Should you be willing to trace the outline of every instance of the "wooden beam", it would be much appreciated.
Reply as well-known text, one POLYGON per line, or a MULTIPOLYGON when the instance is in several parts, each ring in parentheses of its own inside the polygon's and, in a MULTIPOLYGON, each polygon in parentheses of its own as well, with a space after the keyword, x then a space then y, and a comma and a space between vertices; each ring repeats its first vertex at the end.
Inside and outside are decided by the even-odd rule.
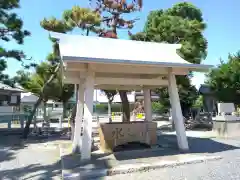
MULTIPOLYGON (((127 65, 121 64, 123 65, 115 64, 108 64, 94 63, 96 64, 91 64, 91 68, 97 73, 116 73, 133 74, 137 74, 141 73, 148 74, 167 74, 167 69, 163 67, 145 66, 131 65, 127 65)), ((79 71, 86 72, 87 69, 86 64, 84 65, 80 61, 79 63, 75 62, 68 62, 66 65, 66 70, 69 71, 79 71)))
POLYGON ((163 79, 165 76, 166 78, 166 76, 155 74, 143 74, 145 73, 134 74, 128 73, 130 74, 122 73, 112 73, 98 72, 100 73, 96 73, 96 77, 106 77, 110 78, 108 77, 115 78, 126 78, 124 79, 128 78, 141 79, 163 79))
MULTIPOLYGON (((143 74, 148 75, 146 74, 153 75, 167 75, 168 71, 168 69, 167 67, 155 66, 144 66, 132 65, 116 64, 112 64, 94 63, 89 63, 90 66, 91 64, 91 69, 97 73, 101 73, 118 74, 143 74)), ((88 68, 88 64, 87 63, 75 62, 69 62, 67 63, 66 64, 66 71, 75 71, 86 72, 88 68)), ((173 74, 178 75, 184 75, 188 74, 189 70, 187 68, 183 68, 179 67, 180 68, 172 68, 173 70, 173 74)))
MULTIPOLYGON (((110 90, 126 90, 130 91, 141 90, 144 88, 141 86, 135 86, 131 85, 133 86, 119 85, 95 85, 95 89, 99 89, 110 90)), ((160 87, 158 86, 144 86, 147 87, 150 89, 155 89, 160 87)))
POLYGON ((69 62, 65 61, 66 69, 67 72, 72 71, 87 72, 88 68, 88 64, 87 63, 75 62, 69 62))
POLYGON ((156 86, 166 86, 168 85, 168 81, 167 80, 155 79, 143 79, 125 78, 110 78, 112 77, 106 78, 100 77, 96 77, 95 79, 95 83, 99 85, 103 84, 108 85, 135 85, 156 86))

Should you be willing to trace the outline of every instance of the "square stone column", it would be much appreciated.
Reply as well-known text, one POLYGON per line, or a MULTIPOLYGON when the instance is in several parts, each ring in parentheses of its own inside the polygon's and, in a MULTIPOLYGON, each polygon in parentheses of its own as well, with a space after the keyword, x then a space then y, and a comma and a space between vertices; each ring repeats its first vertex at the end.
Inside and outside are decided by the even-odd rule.
POLYGON ((82 151, 81 158, 83 160, 88 160, 91 158, 91 154, 92 136, 92 129, 93 111, 93 105, 94 87, 94 80, 95 76, 94 72, 90 71, 89 70, 86 77, 85 86, 86 86, 85 93, 85 103, 84 112, 83 129, 82 146, 81 153, 82 151))
POLYGON ((178 90, 177 88, 175 75, 172 72, 170 68, 168 75, 168 83, 169 81, 168 87, 170 100, 172 111, 172 116, 175 126, 177 138, 178 144, 179 149, 183 151, 187 151, 189 150, 188 143, 185 130, 183 118, 180 102, 179 97, 178 90))
POLYGON ((76 89, 76 104, 77 107, 76 108, 75 125, 74 130, 74 136, 72 149, 73 153, 79 152, 79 153, 81 152, 82 144, 82 134, 83 116, 84 98, 84 89, 85 89, 84 85, 84 81, 85 80, 81 79, 78 85, 79 86, 75 85, 76 89))
POLYGON ((143 89, 144 97, 144 107, 145 117, 145 121, 152 121, 152 113, 151 98, 150 89, 144 87, 143 89))

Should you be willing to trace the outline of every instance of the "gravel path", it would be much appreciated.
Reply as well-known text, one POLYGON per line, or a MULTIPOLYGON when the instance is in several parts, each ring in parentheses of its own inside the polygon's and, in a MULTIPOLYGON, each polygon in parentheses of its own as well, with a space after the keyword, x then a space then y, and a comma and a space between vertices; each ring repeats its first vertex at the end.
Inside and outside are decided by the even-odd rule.
MULTIPOLYGON (((146 172, 121 175, 112 176, 102 178, 105 180, 120 180, 124 179, 133 180, 240 180, 240 149, 231 150, 215 153, 214 154, 222 156, 223 158, 222 160, 212 161, 205 163, 196 164, 192 165, 187 165, 171 168, 167 168, 146 172)), ((240 139, 238 140, 221 140, 222 143, 226 143, 240 148, 240 139)))

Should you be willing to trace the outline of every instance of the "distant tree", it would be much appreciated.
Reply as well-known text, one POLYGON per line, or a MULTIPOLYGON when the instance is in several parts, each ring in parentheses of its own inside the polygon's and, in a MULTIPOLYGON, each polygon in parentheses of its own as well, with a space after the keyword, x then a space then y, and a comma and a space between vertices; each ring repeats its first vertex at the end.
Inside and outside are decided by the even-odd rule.
MULTIPOLYGON (((194 104, 198 96, 198 94, 197 90, 195 86, 190 84, 192 83, 190 81, 186 76, 179 76, 175 79, 177 80, 179 96, 180 98, 180 102, 182 110, 184 116, 188 116, 190 109, 194 104)), ((159 100, 160 103, 166 107, 170 108, 170 104, 168 90, 167 88, 160 88, 155 91, 159 94, 160 99, 159 100)))
POLYGON ((198 108, 202 108, 203 106, 203 96, 201 95, 200 94, 193 105, 193 107, 198 108))
POLYGON ((240 104, 240 70, 239 72, 240 66, 240 51, 234 54, 229 54, 228 59, 226 62, 220 60, 221 63, 215 68, 214 68, 207 74, 207 78, 206 82, 211 88, 215 94, 215 95, 218 100, 218 101, 235 103, 233 104, 238 105, 240 104))
MULTIPOLYGON (((28 115, 28 120, 26 123, 23 134, 23 138, 26 139, 28 136, 30 130, 30 126, 37 109, 41 103, 42 101, 46 101, 46 94, 49 93, 53 93, 55 92, 51 90, 49 91, 51 84, 56 77, 60 67, 58 64, 54 69, 55 70, 48 72, 51 74, 47 81, 44 81, 41 76, 37 73, 34 75, 27 73, 23 71, 18 72, 18 75, 14 78, 16 82, 17 82, 26 89, 28 89, 32 92, 40 93, 38 99, 35 104, 32 111, 31 111, 29 117, 28 115)), ((37 71, 41 65, 36 67, 37 71)))
POLYGON ((19 71, 17 72, 17 76, 14 78, 17 83, 27 91, 32 93, 39 97, 41 97, 41 101, 39 104, 39 106, 41 102, 43 102, 44 108, 44 114, 43 116, 45 121, 47 120, 46 111, 46 103, 49 99, 58 100, 58 97, 60 93, 59 90, 58 82, 53 82, 53 81, 45 87, 44 91, 41 90, 51 75, 51 66, 48 62, 44 62, 40 64, 35 68, 35 72, 31 73, 27 71, 19 71))
MULTIPOLYGON (((182 48, 177 52, 182 58, 190 62, 199 64, 202 60, 206 58, 207 52, 207 40, 203 37, 203 32, 206 26, 206 25, 203 21, 202 13, 200 9, 196 7, 193 4, 186 2, 175 4, 172 8, 153 11, 149 14, 143 31, 130 36, 134 40, 145 41, 162 42, 174 44, 182 44, 182 48)), ((191 107, 195 101, 197 97, 197 91, 195 87, 191 85, 190 80, 192 74, 190 73, 189 75, 176 77, 179 93, 181 105, 184 114, 186 115, 191 107)), ((166 88, 161 88, 156 91, 160 94, 160 103, 165 106, 169 107, 169 101, 168 92, 166 88)))
MULTIPOLYGON (((70 98, 73 96, 74 92, 74 85, 72 84, 63 84, 62 79, 62 72, 60 71, 58 71, 55 79, 54 79, 52 84, 54 84, 55 88, 56 89, 52 91, 55 92, 55 96, 54 98, 55 100, 63 103, 63 117, 64 119, 67 115, 66 112, 67 108, 67 104, 70 98)), ((54 39, 50 38, 53 44, 53 51, 47 56, 47 60, 53 71, 53 68, 59 64, 60 64, 60 56, 58 44, 54 39)))

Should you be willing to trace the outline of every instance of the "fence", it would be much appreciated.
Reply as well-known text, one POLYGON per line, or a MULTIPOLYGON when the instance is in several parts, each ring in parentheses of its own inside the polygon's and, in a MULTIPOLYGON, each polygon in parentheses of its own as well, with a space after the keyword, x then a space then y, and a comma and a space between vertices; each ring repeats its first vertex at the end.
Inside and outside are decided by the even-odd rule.
POLYGON ((8 129, 12 128, 12 125, 16 125, 14 126, 16 127, 20 126, 20 128, 24 128, 24 125, 28 118, 28 114, 22 114, 10 113, 8 114, 0 113, 0 128, 7 128, 3 125, 6 124, 8 129))

